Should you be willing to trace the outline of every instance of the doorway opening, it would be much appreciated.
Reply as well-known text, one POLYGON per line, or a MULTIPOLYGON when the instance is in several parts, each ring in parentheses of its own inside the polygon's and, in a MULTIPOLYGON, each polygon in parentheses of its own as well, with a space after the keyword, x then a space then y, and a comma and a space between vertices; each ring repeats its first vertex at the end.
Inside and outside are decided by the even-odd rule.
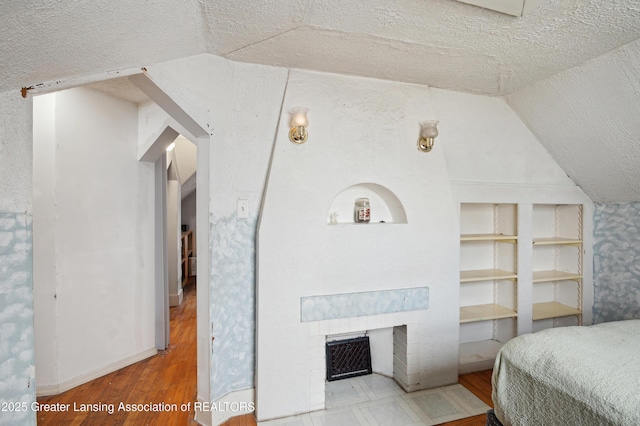
MULTIPOLYGON (((169 198, 158 193, 172 185, 167 178, 165 147, 155 159, 140 159, 139 119, 143 104, 150 105, 167 116, 166 121, 199 147, 194 160, 203 170, 192 182, 204 183, 203 191, 193 191, 198 216, 194 212, 192 233, 194 243, 192 256, 199 251, 205 260, 192 265, 205 278, 208 270, 208 196, 208 144, 209 136, 182 112, 172 116, 171 111, 175 104, 144 76, 137 76, 145 87, 145 101, 139 103, 90 87, 79 87, 34 97, 34 307, 38 396, 57 394, 151 356, 157 352, 159 340, 168 345, 169 319, 169 284, 166 211, 157 211, 169 198), (159 96, 163 105, 154 103, 153 94, 159 96), (164 177, 164 184, 157 184, 164 177)), ((201 325, 208 323, 208 302, 207 279, 203 278, 197 292, 198 340, 208 341, 201 325)), ((181 247, 182 219, 177 224, 175 283, 182 289, 181 247)), ((208 395, 208 371, 198 352, 198 395, 208 395)), ((113 84, 127 87, 126 92, 131 93, 135 76, 113 84)), ((152 139, 147 152, 157 148, 158 138, 152 139)), ((177 176, 179 172, 175 163, 169 176, 177 176)), ((176 296, 179 302, 182 292, 177 289, 176 296)), ((163 131, 170 128, 162 123, 163 131)))
POLYGON ((180 134, 167 148, 167 201, 166 205, 167 217, 168 274, 169 278, 169 303, 171 307, 181 305, 183 297, 183 290, 192 277, 197 277, 197 248, 196 244, 197 232, 197 211, 196 206, 197 174, 197 146, 180 134))

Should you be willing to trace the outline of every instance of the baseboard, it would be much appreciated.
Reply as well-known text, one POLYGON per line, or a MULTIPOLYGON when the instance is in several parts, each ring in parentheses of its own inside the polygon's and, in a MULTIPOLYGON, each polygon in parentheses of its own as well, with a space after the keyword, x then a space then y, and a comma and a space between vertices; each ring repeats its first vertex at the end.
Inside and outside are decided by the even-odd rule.
POLYGON ((255 410, 254 396, 255 392, 254 388, 250 388, 242 390, 233 391, 225 395, 218 400, 209 402, 199 400, 196 407, 195 414, 195 421, 202 425, 207 426, 221 425, 233 417, 249 414, 253 414, 255 410))
POLYGON ((183 298, 183 291, 181 287, 178 291, 178 294, 170 294, 169 297, 169 301, 170 307, 179 306, 182 304, 183 298))
POLYGON ((36 386, 36 397, 56 395, 62 392, 60 390, 60 385, 56 384, 54 385, 48 385, 36 386))
POLYGON ((123 359, 94 371, 74 378, 60 383, 56 385, 44 385, 40 386, 36 385, 36 397, 56 395, 93 380, 128 366, 157 354, 157 348, 151 348, 147 350, 123 359))
POLYGON ((200 399, 197 400, 201 407, 196 407, 195 412, 194 420, 200 425, 207 426, 212 426, 211 422, 212 418, 210 411, 204 411, 202 410, 204 402, 200 399))

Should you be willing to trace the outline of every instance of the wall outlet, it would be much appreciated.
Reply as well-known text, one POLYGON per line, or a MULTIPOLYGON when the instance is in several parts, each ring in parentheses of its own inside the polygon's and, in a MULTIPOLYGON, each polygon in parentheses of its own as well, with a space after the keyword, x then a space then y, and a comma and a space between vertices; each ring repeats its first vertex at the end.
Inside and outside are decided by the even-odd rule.
POLYGON ((248 218, 249 216, 249 207, 248 200, 244 199, 238 199, 237 205, 238 211, 238 218, 248 218))

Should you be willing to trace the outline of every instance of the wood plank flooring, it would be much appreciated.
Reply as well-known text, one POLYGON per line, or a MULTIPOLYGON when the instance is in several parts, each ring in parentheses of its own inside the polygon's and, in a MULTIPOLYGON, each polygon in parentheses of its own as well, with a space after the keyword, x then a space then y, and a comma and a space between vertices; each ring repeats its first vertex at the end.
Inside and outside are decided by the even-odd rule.
MULTIPOLYGON (((55 396, 38 398, 39 404, 69 404, 70 412, 46 412, 42 411, 37 413, 37 424, 41 426, 55 425, 86 426, 119 425, 158 425, 195 426, 193 404, 196 399, 196 282, 190 282, 184 289, 184 299, 183 304, 170 310, 171 343, 168 349, 160 352, 155 356, 55 396), (147 404, 151 403, 178 404, 178 410, 174 412, 153 413, 147 412, 117 411, 119 402, 131 404, 147 404), (94 407, 102 410, 96 411, 74 411, 74 402, 77 408, 81 408, 81 404, 103 404, 94 407), (180 405, 191 402, 191 408, 186 411, 180 410, 180 405), (106 409, 111 404, 115 404, 115 411, 111 415, 106 409)), ((490 406, 493 406, 491 399, 491 370, 459 376, 459 382, 490 406)), ((465 419, 446 423, 445 426, 485 426, 486 415, 481 415, 465 419)), ((224 426, 255 426, 256 422, 253 414, 231 418, 224 426)))
POLYGON ((68 412, 47 412, 41 411, 37 413, 37 424, 45 426, 50 425, 96 426, 109 425, 198 425, 193 419, 194 415, 193 404, 196 400, 196 286, 194 278, 185 286, 182 306, 170 308, 170 344, 168 350, 160 351, 157 355, 55 396, 37 398, 39 404, 70 404, 68 412), (122 402, 126 404, 177 404, 177 411, 167 412, 118 411, 118 405, 122 402), (82 411, 74 411, 74 402, 77 408, 83 408, 81 404, 99 404, 82 411), (181 411, 181 404, 191 402, 190 410, 181 411), (113 415, 108 412, 109 404, 115 404, 113 415), (90 411, 93 407, 97 411, 90 411))

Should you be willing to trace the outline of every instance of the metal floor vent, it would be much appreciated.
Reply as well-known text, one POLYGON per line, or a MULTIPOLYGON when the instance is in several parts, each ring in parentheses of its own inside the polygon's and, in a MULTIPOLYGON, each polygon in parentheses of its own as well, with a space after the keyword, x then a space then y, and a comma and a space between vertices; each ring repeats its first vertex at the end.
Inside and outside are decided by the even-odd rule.
POLYGON ((372 374, 370 346, 368 336, 329 342, 326 345, 327 380, 332 381, 369 374, 372 374))

